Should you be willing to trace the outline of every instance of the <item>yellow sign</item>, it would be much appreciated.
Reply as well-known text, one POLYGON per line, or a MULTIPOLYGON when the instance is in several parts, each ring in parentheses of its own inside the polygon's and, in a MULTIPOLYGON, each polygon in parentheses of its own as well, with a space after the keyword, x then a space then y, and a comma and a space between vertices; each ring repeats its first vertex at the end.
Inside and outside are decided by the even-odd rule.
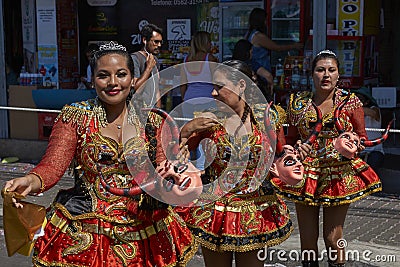
POLYGON ((339 34, 343 36, 363 36, 363 18, 364 0, 338 0, 337 9, 337 29, 339 30, 339 34))
POLYGON ((360 62, 361 56, 361 37, 356 37, 346 40, 342 40, 338 41, 338 49, 337 56, 339 60, 340 64, 340 69, 339 71, 343 77, 351 77, 360 76, 361 72, 361 66, 360 62))

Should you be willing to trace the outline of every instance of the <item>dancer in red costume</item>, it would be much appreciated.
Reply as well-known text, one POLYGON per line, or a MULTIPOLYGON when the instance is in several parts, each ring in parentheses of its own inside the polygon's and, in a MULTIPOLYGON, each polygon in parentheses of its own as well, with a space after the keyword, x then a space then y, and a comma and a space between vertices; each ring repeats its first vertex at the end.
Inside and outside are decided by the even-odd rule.
POLYGON ((216 266, 220 267, 231 266, 234 253, 236 267, 251 266, 264 266, 264 262, 257 257, 258 250, 279 244, 288 238, 292 230, 292 226, 287 208, 283 201, 275 195, 269 182, 265 180, 272 161, 276 137, 275 130, 280 130, 285 117, 283 109, 275 106, 270 111, 271 125, 274 132, 274 138, 267 135, 264 123, 264 112, 266 104, 252 105, 246 102, 246 90, 250 90, 254 83, 251 82, 252 72, 248 65, 238 60, 232 60, 225 62, 217 67, 213 75, 214 89, 212 93, 217 102, 219 113, 211 114, 196 118, 184 126, 181 132, 182 142, 188 144, 190 150, 194 150, 201 139, 212 140, 203 146, 206 152, 206 164, 205 173, 202 177, 205 189, 194 207, 176 209, 191 229, 201 246, 206 266, 216 266))
MULTIPOLYGON (((34 266, 175 266, 184 266, 197 250, 192 234, 180 217, 166 204, 159 201, 142 190, 151 190, 147 187, 139 188, 137 183, 144 183, 152 177, 155 167, 162 174, 166 174, 166 168, 173 168, 172 163, 167 161, 160 144, 161 129, 165 119, 150 111, 146 125, 140 122, 134 108, 127 104, 126 99, 133 84, 133 61, 123 46, 111 42, 101 46, 94 54, 91 63, 94 84, 98 97, 93 99, 65 106, 54 124, 46 153, 42 160, 28 175, 8 181, 5 185, 5 190, 18 192, 24 195, 45 192, 57 183, 73 160, 77 161, 78 168, 74 188, 60 191, 47 213, 47 223, 44 229, 44 235, 37 239, 33 259, 34 266), (122 143, 122 125, 125 117, 132 128, 127 142, 122 143), (119 192, 128 193, 121 196, 119 192), (145 161, 148 157, 150 164, 145 161)), ((175 175, 184 175, 185 168, 181 168, 175 175)), ((155 185, 150 182, 150 187, 155 185)))
POLYGON ((307 258, 303 258, 303 266, 318 266, 317 256, 318 250, 317 243, 319 231, 319 215, 320 207, 323 206, 323 234, 326 248, 332 252, 329 262, 329 266, 344 266, 344 257, 343 248, 338 242, 343 236, 343 227, 347 211, 350 203, 370 194, 381 190, 381 184, 377 175, 367 164, 357 157, 350 159, 343 157, 334 147, 334 142, 340 132, 335 126, 334 114, 337 107, 348 97, 346 102, 337 118, 344 131, 356 133, 362 140, 367 138, 364 123, 364 116, 361 101, 354 95, 337 87, 339 76, 339 62, 334 52, 325 50, 317 54, 312 65, 312 76, 314 81, 315 93, 309 92, 301 92, 291 95, 287 112, 288 116, 289 130, 286 143, 298 146, 304 168, 304 182, 295 186, 290 186, 277 179, 272 180, 278 194, 296 202, 296 209, 299 226, 302 251, 310 251, 315 253, 304 254, 307 258), (316 141, 311 145, 300 142, 307 137, 316 120, 316 112, 312 105, 314 102, 322 114, 322 129, 316 141))

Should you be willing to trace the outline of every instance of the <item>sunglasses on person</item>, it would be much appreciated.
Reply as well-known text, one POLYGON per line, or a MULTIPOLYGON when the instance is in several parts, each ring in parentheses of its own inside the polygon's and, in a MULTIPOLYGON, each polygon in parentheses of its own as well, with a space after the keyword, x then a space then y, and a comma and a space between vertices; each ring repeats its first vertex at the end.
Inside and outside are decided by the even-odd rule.
POLYGON ((152 42, 156 45, 160 45, 161 44, 162 45, 163 44, 163 40, 155 40, 151 39, 152 42))

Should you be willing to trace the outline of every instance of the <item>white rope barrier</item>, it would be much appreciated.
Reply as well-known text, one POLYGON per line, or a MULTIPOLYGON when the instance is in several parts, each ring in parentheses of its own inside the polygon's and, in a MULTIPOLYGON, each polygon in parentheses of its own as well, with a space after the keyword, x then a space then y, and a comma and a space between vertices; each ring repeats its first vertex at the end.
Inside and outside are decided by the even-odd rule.
MULTIPOLYGON (((38 112, 42 112, 59 113, 62 111, 60 110, 56 110, 42 109, 32 108, 14 107, 4 106, 0 106, 0 110, 10 110, 19 111, 38 112)), ((371 128, 366 128, 366 131, 373 132, 383 132, 387 129, 371 128)), ((178 117, 173 118, 178 121, 190 121, 191 119, 192 118, 178 117)), ((400 133, 400 129, 390 129, 389 132, 392 133, 400 133)), ((283 124, 283 126, 288 127, 289 125, 287 124, 283 124)))
POLYGON ((32 108, 14 107, 4 106, 0 106, 0 110, 8 110, 21 111, 38 112, 46 112, 55 113, 59 113, 62 111, 60 110, 56 110, 42 109, 32 108))

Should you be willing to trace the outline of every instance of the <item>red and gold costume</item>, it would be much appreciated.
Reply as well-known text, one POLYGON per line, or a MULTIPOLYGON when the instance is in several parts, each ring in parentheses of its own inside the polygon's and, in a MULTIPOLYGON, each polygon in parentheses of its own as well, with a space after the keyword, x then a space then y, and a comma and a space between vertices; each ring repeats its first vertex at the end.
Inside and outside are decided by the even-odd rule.
MULTIPOLYGON (((271 180, 279 195, 291 200, 309 205, 334 206, 353 202, 361 198, 370 194, 381 190, 381 183, 376 173, 363 161, 359 158, 349 159, 342 157, 333 146, 334 139, 339 135, 338 131, 335 127, 334 118, 334 109, 348 96, 348 92, 341 89, 335 89, 333 101, 334 105, 329 113, 325 114, 322 119, 323 127, 316 141, 312 145, 312 150, 309 156, 303 161, 304 171, 304 180, 298 185, 294 186, 290 186, 281 181, 277 177, 271 180)), ((313 94, 312 92, 301 92, 296 94, 291 94, 287 112, 289 126, 290 125, 287 143, 292 144, 299 138, 304 141, 309 135, 316 120, 316 113, 315 108, 311 105, 313 94)), ((352 93, 349 98, 338 118, 345 131, 356 132, 361 137, 367 137, 365 129, 364 118, 364 114, 360 100, 352 93)))
MULTIPOLYGON (((190 150, 197 147, 198 142, 204 138, 213 140, 204 146, 206 153, 206 162, 212 162, 205 170, 203 184, 214 183, 207 191, 203 192, 195 206, 188 208, 177 207, 176 209, 195 235, 197 241, 203 246, 215 251, 225 251, 244 252, 279 244, 289 237, 293 228, 286 205, 280 198, 276 196, 269 181, 264 180, 269 168, 268 163, 273 155, 271 147, 271 142, 263 131, 263 112, 266 105, 260 105, 253 107, 252 128, 253 132, 235 140, 226 131, 222 126, 218 126, 190 137, 188 141, 190 150), (221 191, 228 192, 214 201, 208 201, 212 197, 221 193, 221 191), (244 168, 243 174, 237 169, 244 168), (241 158, 247 159, 241 162, 241 158)), ((278 107, 281 114, 277 112, 272 112, 271 120, 275 129, 280 128, 285 118, 283 109, 278 107)))
MULTIPOLYGON (((136 197, 123 197, 114 195, 105 190, 100 183, 99 171, 101 171, 109 185, 121 188, 128 188, 136 184, 129 172, 122 149, 122 144, 101 134, 99 129, 105 125, 104 109, 98 100, 94 99, 65 106, 54 125, 46 154, 38 166, 30 172, 40 176, 42 183, 42 192, 47 190, 57 183, 73 159, 80 167, 80 174, 75 176, 75 187, 60 191, 47 213, 47 224, 44 230, 44 235, 36 240, 33 261, 35 266, 176 266, 185 265, 194 254, 197 248, 190 232, 183 221, 169 206, 154 199, 144 192, 136 197), (137 209, 126 208, 136 203, 137 209)), ((142 136, 134 137, 129 141, 130 154, 139 157, 145 157, 155 149, 158 135, 148 136, 141 127, 142 136)), ((151 113, 149 121, 157 134, 163 122, 158 115, 151 113)), ((137 165, 138 171, 146 171, 147 165, 138 160, 137 165)), ((163 160, 157 150, 156 163, 163 160)))

